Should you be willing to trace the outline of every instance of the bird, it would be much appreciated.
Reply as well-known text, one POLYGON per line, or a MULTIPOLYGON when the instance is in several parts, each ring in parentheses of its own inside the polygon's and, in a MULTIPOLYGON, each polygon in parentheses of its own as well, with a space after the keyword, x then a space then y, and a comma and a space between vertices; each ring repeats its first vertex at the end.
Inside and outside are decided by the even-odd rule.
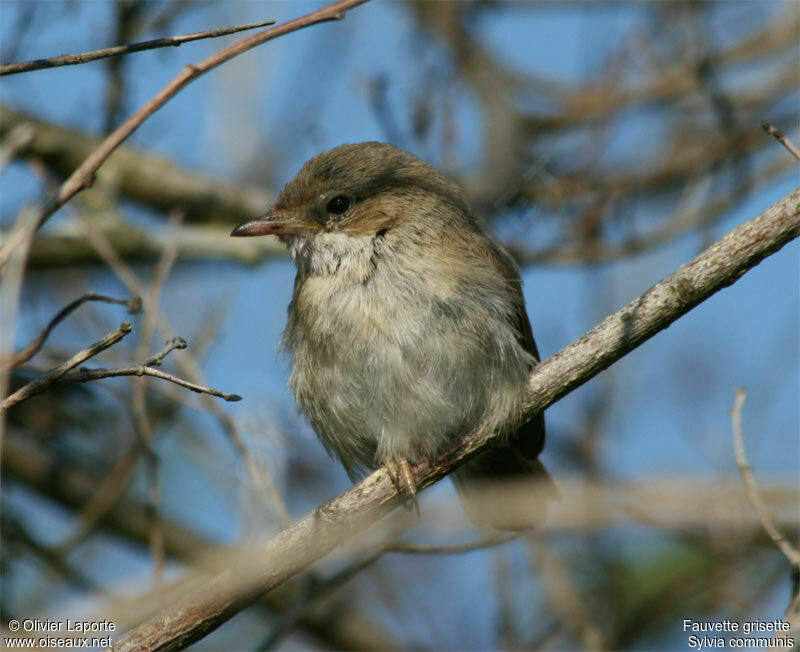
POLYGON ((417 507, 413 464, 434 458, 476 429, 502 430, 498 442, 454 471, 454 481, 467 515, 481 527, 518 531, 540 523, 556 488, 538 458, 546 438, 542 412, 520 425, 531 370, 540 360, 525 305, 520 274, 512 256, 478 223, 458 185, 429 163, 388 143, 365 142, 341 145, 309 159, 284 188, 270 211, 233 229, 232 237, 274 235, 286 246, 297 270, 282 345, 291 360, 289 384, 297 405, 329 453, 340 461, 352 480, 383 465, 401 494, 417 507), (544 488, 511 515, 498 508, 502 498, 484 499, 503 481, 535 481, 544 488))

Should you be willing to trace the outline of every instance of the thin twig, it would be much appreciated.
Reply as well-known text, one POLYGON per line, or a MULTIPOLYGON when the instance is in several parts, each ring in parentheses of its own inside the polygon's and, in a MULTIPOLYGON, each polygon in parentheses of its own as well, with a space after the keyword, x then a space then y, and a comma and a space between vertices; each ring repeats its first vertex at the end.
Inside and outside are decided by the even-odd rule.
MULTIPOLYGON (((244 466, 258 492, 274 509, 283 527, 288 526, 293 520, 283 497, 267 468, 253 457, 240 434, 234 420, 207 396, 203 396, 204 403, 209 412, 216 418, 234 448, 242 458, 244 466)), ((149 296, 133 269, 126 263, 118 253, 118 248, 109 240, 101 229, 95 228, 84 215, 76 212, 76 217, 81 223, 86 238, 101 258, 114 272, 131 293, 149 296)), ((190 351, 178 361, 182 374, 192 381, 200 385, 206 384, 200 366, 190 351)), ((149 298, 145 315, 152 315, 163 335, 169 338, 174 337, 172 329, 166 318, 158 310, 157 302, 149 298)), ((155 277, 166 274, 164 258, 155 277)), ((178 243, 178 238, 171 234, 170 241, 174 246, 178 243)), ((146 320, 144 328, 149 328, 146 320)))
MULTIPOLYGON (((157 590, 162 585, 165 554, 164 536, 161 518, 161 486, 159 470, 159 459, 153 444, 154 433, 152 424, 148 414, 146 383, 141 379, 133 382, 130 403, 134 428, 144 456, 148 488, 148 519, 149 539, 153 564, 153 574, 154 586, 157 590)), ((158 308, 164 285, 176 258, 177 248, 175 235, 183 219, 183 211, 173 210, 170 215, 170 228, 157 265, 152 275, 149 290, 145 298, 146 309, 136 353, 137 358, 143 357, 149 348, 158 317, 158 308)), ((161 357, 154 356, 144 362, 152 365, 159 365, 167 353, 165 351, 161 357)), ((185 341, 179 341, 185 348, 185 341)), ((173 338, 172 343, 178 343, 173 338)))
POLYGON ((125 45, 116 46, 77 54, 71 54, 17 63, 0 65, 0 76, 56 67, 82 64, 100 59, 152 49, 167 47, 176 47, 186 42, 209 38, 214 38, 274 24, 276 20, 272 19, 264 21, 175 36, 161 38, 125 45))
POLYGON ((87 382, 112 377, 135 376, 148 376, 168 381, 195 392, 218 397, 230 402, 241 401, 241 395, 225 393, 215 389, 186 381, 173 375, 152 367, 159 365, 165 356, 173 350, 186 348, 186 342, 180 338, 174 338, 161 351, 140 364, 128 367, 107 369, 103 368, 90 369, 82 368, 75 372, 64 375, 61 382, 87 382))
MULTIPOLYGON (((283 527, 288 526, 293 520, 283 497, 280 491, 268 470, 252 456, 239 433, 235 421, 215 404, 209 396, 203 396, 204 403, 209 412, 216 418, 234 448, 241 456, 245 467, 260 496, 270 501, 278 516, 283 527)), ((75 212, 74 217, 81 222, 83 233, 101 258, 114 272, 119 279, 132 293, 148 297, 145 313, 152 316, 163 335, 174 341, 173 331, 168 321, 158 310, 158 302, 149 297, 153 292, 153 286, 148 293, 132 268, 118 255, 116 246, 110 242, 101 229, 95 228, 83 214, 75 212)), ((178 361, 182 374, 198 385, 204 385, 205 381, 199 365, 190 351, 178 361)), ((164 276, 168 270, 166 259, 163 258, 155 277, 164 276)), ((177 238, 170 236, 170 241, 176 244, 177 238)), ((144 361, 143 366, 155 366, 144 361)), ((147 319, 143 327, 148 329, 147 319)))
POLYGON ((119 299, 91 292, 83 295, 66 306, 60 311, 55 316, 32 342, 22 350, 13 356, 8 364, 11 369, 15 368, 26 362, 37 354, 54 328, 73 311, 87 301, 99 301, 126 306, 129 314, 135 314, 141 311, 141 302, 140 298, 126 299, 119 299))
POLYGON ((457 554, 499 546, 519 538, 524 533, 518 532, 503 532, 488 535, 474 541, 458 544, 444 545, 415 544, 399 541, 393 541, 386 544, 382 549, 384 553, 418 554, 457 554))
MULTIPOLYGON (((171 81, 104 140, 64 182, 57 193, 45 202, 38 210, 34 218, 34 230, 38 230, 49 218, 77 193, 91 185, 95 173, 116 148, 146 120, 186 86, 200 76, 248 50, 267 41, 314 24, 342 19, 346 11, 369 0, 340 0, 321 9, 246 38, 195 64, 189 64, 171 81)), ((4 266, 11 252, 20 243, 12 236, 0 250, 0 270, 4 266)))
POLYGON ((69 371, 83 362, 115 344, 125 337, 131 330, 131 323, 123 322, 117 330, 111 332, 97 342, 75 354, 72 358, 57 367, 26 384, 16 392, 6 398, 0 406, 0 413, 21 402, 48 390, 58 381, 64 377, 69 371))
POLYGON ((734 449, 737 465, 744 481, 748 498, 756 511, 763 526, 769 537, 795 568, 800 568, 800 551, 794 548, 778 529, 764 503, 759 493, 759 489, 745 452, 741 417, 743 406, 747 397, 746 391, 742 388, 736 388, 735 393, 735 401, 730 411, 734 449))
POLYGON ((800 152, 785 135, 782 130, 781 130, 776 127, 766 119, 762 119, 761 122, 762 129, 769 135, 777 139, 796 159, 800 160, 800 152))

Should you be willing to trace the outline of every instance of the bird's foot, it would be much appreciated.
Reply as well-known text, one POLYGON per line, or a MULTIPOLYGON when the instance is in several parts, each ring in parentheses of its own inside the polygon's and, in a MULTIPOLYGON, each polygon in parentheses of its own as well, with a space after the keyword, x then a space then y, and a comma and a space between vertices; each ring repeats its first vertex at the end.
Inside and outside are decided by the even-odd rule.
POLYGON ((404 458, 385 461, 384 465, 390 477, 398 492, 402 496, 406 499, 404 503, 405 508, 409 510, 413 509, 419 517, 420 512, 417 499, 416 482, 408 459, 404 458))

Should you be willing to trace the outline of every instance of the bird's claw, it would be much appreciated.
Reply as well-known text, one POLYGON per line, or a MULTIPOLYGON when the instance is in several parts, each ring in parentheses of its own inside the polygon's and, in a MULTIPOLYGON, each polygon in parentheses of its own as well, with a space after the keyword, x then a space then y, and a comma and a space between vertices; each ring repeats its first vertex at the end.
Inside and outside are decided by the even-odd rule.
POLYGON ((401 496, 405 497, 404 507, 409 510, 413 509, 419 517, 420 511, 417 499, 416 483, 414 477, 409 461, 405 458, 400 458, 396 460, 386 461, 384 465, 390 477, 398 492, 401 496))

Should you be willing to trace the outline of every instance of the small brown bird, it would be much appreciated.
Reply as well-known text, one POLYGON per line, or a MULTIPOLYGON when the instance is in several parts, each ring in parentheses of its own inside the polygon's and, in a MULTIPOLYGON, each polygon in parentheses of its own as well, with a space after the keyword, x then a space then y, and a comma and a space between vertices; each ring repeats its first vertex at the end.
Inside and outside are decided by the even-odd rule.
MULTIPOLYGON (((384 464, 398 487, 414 500, 416 485, 409 464, 434 457, 476 428, 495 429, 521 413, 529 374, 539 358, 524 303, 518 269, 509 254, 478 226, 457 185, 419 158, 385 143, 370 142, 340 146, 310 159, 284 189, 270 213, 235 228, 232 236, 276 235, 287 247, 298 268, 283 344, 293 360, 290 382, 296 401, 328 451, 339 458, 351 477, 384 464)), ((506 432, 498 445, 466 463, 453 475, 465 508, 474 522, 495 527, 517 529, 537 523, 545 511, 540 493, 510 517, 482 497, 502 480, 542 479, 551 482, 537 458, 545 443, 544 416, 538 415, 512 432, 506 432)))

